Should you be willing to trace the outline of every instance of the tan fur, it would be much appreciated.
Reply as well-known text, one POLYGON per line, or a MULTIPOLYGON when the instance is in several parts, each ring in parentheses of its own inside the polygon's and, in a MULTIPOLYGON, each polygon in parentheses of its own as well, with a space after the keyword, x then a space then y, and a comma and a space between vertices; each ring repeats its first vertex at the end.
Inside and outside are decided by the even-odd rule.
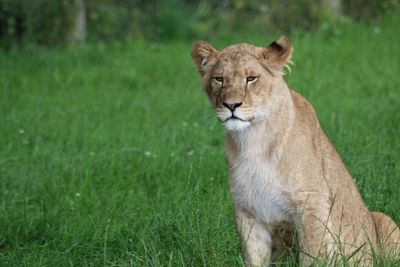
POLYGON ((293 236, 298 236, 300 248, 300 260, 302 264, 309 265, 314 261, 353 256, 349 262, 359 262, 363 265, 373 264, 371 255, 379 246, 392 256, 397 253, 400 234, 399 229, 391 219, 382 213, 370 213, 360 195, 356 185, 339 156, 321 128, 313 108, 301 95, 289 89, 282 77, 282 68, 289 62, 292 51, 291 44, 284 36, 266 48, 262 48, 247 44, 239 44, 228 47, 219 52, 209 44, 203 41, 197 41, 192 47, 192 57, 201 78, 201 83, 217 113, 217 117, 227 129, 226 144, 226 152, 229 164, 230 186, 234 207, 237 230, 241 240, 246 264, 254 266, 268 266, 273 253, 282 249, 278 247, 293 246, 293 236))

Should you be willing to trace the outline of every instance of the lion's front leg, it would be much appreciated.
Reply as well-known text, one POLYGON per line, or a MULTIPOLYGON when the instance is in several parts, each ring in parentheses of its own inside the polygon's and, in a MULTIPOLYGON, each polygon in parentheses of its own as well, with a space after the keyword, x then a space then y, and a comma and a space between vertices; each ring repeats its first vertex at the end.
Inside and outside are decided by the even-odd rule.
POLYGON ((331 223, 329 206, 325 207, 322 203, 318 206, 315 202, 314 205, 307 205, 302 211, 298 218, 298 222, 296 227, 298 232, 300 249, 300 263, 304 266, 309 266, 313 263, 317 263, 321 260, 325 260, 330 258, 333 256, 335 247, 335 233, 331 223))
POLYGON ((239 209, 235 209, 235 218, 236 226, 241 242, 244 253, 244 255, 246 266, 269 266, 271 258, 272 244, 271 233, 264 224, 258 221, 254 216, 242 209, 238 208, 239 209))

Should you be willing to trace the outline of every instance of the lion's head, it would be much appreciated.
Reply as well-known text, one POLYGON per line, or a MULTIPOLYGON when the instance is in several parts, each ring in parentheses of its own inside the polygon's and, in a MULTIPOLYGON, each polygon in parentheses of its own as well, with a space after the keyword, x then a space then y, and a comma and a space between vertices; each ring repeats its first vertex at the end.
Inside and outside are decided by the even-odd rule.
POLYGON ((292 51, 291 45, 287 38, 282 37, 265 48, 258 47, 248 44, 239 44, 230 46, 224 49, 219 52, 208 43, 203 41, 197 41, 193 44, 192 53, 192 58, 196 66, 201 78, 201 83, 217 113, 218 118, 228 130, 240 130, 246 128, 253 122, 261 119, 266 115, 262 112, 262 108, 267 104, 269 97, 277 83, 282 80, 282 68, 289 62, 292 51))

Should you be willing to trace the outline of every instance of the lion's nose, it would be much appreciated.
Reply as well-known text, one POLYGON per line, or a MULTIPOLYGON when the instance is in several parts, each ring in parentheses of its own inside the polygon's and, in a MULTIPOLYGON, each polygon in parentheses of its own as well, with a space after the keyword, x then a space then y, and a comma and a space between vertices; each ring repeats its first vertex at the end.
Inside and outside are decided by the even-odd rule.
POLYGON ((237 108, 241 106, 243 102, 233 103, 229 104, 225 102, 223 102, 223 106, 227 107, 232 113, 236 108, 237 108))

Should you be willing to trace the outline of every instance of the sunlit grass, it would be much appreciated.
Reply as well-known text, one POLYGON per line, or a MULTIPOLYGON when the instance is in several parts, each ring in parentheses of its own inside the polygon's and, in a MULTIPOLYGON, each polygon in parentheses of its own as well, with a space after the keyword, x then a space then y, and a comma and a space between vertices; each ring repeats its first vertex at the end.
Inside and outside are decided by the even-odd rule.
MULTIPOLYGON (((27 48, 0 54, 0 265, 26 266, 105 265, 144 266, 240 266, 242 262, 240 247, 234 229, 223 148, 224 132, 216 120, 203 92, 190 58, 190 43, 152 44, 137 42, 128 44, 90 45, 66 49, 51 49, 27 48)), ((332 31, 328 29, 309 34, 296 33, 291 38, 295 48, 292 71, 287 77, 290 87, 299 91, 314 105, 324 128, 352 173, 369 208, 386 212, 396 221, 400 223, 400 154, 400 93, 399 89, 400 51, 398 32, 399 17, 390 16, 373 25, 348 24, 332 31)), ((261 34, 242 41, 262 45, 271 42, 274 37, 261 34)), ((220 40, 214 45, 219 49, 228 44, 228 40, 220 40)), ((292 256, 284 264, 295 264, 292 256)))

